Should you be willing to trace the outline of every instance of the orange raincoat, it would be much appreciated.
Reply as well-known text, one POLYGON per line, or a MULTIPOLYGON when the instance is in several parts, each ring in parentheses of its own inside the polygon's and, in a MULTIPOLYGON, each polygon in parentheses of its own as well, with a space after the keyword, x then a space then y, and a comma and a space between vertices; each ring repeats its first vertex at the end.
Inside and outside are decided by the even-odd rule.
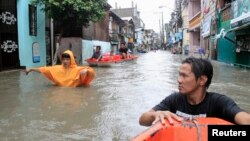
POLYGON ((49 67, 40 67, 39 69, 42 74, 47 78, 57 85, 59 86, 72 87, 76 87, 85 85, 89 85, 92 80, 94 79, 95 75, 94 69, 90 67, 86 66, 77 66, 77 65, 74 58, 73 52, 69 50, 65 50, 67 51, 63 52, 69 54, 71 63, 69 68, 64 68, 63 65, 57 65, 49 67), (88 69, 87 73, 80 75, 80 71, 84 69, 88 69))

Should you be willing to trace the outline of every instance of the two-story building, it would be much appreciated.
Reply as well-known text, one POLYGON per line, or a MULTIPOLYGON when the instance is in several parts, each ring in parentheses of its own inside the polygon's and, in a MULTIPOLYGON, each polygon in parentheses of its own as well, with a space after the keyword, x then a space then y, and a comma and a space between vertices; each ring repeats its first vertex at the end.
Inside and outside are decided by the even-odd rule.
POLYGON ((120 18, 119 16, 114 13, 115 12, 110 11, 110 12, 109 16, 110 15, 109 19, 110 17, 109 28, 109 33, 111 46, 111 50, 114 52, 118 52, 118 50, 120 46, 119 46, 121 42, 125 42, 125 28, 124 28, 126 25, 125 21, 120 18))
POLYGON ((132 8, 117 8, 117 4, 114 10, 113 8, 112 11, 113 12, 117 15, 122 19, 128 23, 130 29, 127 28, 128 33, 126 37, 125 38, 125 42, 129 43, 128 44, 128 46, 134 46, 135 43, 138 47, 139 46, 142 44, 143 37, 142 39, 144 32, 143 34, 145 25, 140 17, 140 13, 137 9, 137 4, 135 7, 132 1, 132 8), (133 32, 134 33, 129 33, 129 32, 133 32))

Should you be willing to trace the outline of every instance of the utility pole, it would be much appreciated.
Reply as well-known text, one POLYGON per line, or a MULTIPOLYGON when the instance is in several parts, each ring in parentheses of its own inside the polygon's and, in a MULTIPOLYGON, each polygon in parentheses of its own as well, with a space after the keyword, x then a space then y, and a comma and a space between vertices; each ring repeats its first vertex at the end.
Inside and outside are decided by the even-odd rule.
POLYGON ((164 45, 165 41, 164 32, 164 28, 163 15, 163 10, 162 13, 162 35, 163 39, 162 40, 164 45))
POLYGON ((159 26, 160 32, 159 36, 160 34, 160 40, 162 45, 162 30, 160 18, 159 19, 159 26))
MULTIPOLYGON (((164 31, 164 26, 163 15, 163 11, 162 9, 161 14, 162 18, 161 16, 162 20, 162 24, 161 22, 162 26, 160 27, 162 27, 161 32, 162 30, 162 36, 161 34, 162 40, 162 46, 165 42, 165 38, 164 31)), ((164 8, 166 6, 159 6, 160 9, 164 8)))

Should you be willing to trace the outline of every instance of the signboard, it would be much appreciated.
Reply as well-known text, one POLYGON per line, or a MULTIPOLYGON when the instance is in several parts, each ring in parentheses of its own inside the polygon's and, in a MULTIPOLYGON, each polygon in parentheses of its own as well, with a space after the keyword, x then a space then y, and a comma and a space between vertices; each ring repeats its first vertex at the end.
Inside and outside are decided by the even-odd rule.
POLYGON ((233 2, 232 1, 231 12, 232 19, 231 22, 231 28, 233 28, 241 26, 245 24, 246 24, 250 23, 250 2, 246 0, 242 1, 243 0, 237 0, 233 2))
POLYGON ((33 63, 37 63, 40 62, 40 47, 38 43, 36 42, 34 42, 32 46, 32 55, 33 63))
POLYGON ((176 35, 175 36, 176 42, 178 42, 182 40, 182 32, 178 32, 174 34, 176 35))

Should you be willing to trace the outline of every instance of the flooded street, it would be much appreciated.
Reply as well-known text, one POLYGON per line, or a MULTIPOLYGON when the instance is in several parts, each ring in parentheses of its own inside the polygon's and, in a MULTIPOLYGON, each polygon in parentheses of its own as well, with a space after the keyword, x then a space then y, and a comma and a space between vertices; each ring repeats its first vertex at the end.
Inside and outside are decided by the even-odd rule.
MULTIPOLYGON (((50 82, 40 74, 32 72, 27 76, 22 72, 18 71, 0 72, 0 139, 2 141, 68 141, 125 141, 130 139, 138 134, 147 128, 139 125, 138 120, 140 115, 151 108, 172 92, 177 90, 177 83, 178 69, 182 59, 186 56, 174 55, 166 51, 157 51, 143 54, 140 54, 138 60, 130 62, 126 62, 107 68, 95 67, 96 77, 90 87, 72 88, 67 88, 52 86, 50 82)), ((223 64, 218 62, 212 62, 214 66, 214 76, 209 90, 227 95, 232 98, 238 103, 240 107, 250 112, 250 70, 245 69, 223 64)))

